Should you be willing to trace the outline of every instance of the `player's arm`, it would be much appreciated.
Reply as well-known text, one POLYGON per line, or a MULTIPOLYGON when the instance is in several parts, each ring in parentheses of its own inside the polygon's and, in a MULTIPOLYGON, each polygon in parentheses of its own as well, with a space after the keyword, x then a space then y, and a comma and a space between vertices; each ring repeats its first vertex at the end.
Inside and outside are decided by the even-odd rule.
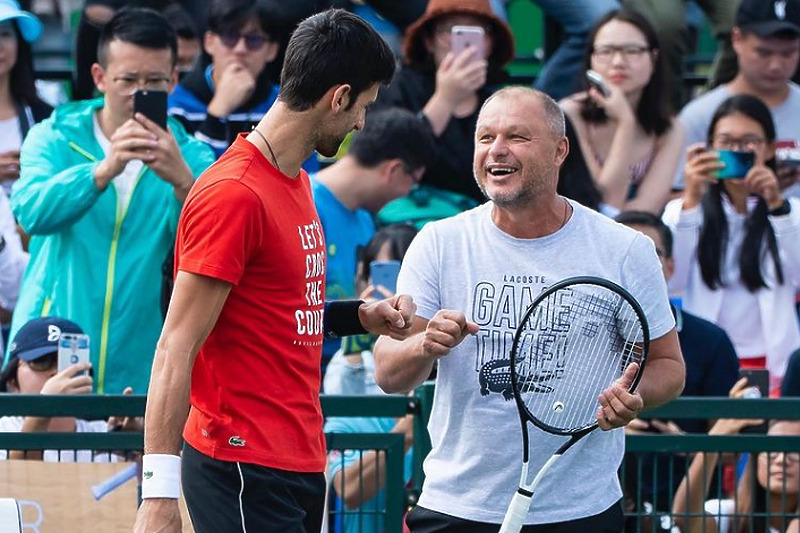
POLYGON ((684 387, 685 377, 685 367, 676 331, 673 327, 667 334, 651 341, 647 362, 639 385, 637 390, 642 397, 645 409, 653 408, 663 404, 679 396, 684 387))
MULTIPOLYGON (((144 429, 144 445, 145 457, 150 454, 160 454, 166 456, 175 456, 179 454, 182 431, 188 415, 191 370, 197 353, 214 326, 231 289, 231 284, 205 276, 179 271, 176 277, 173 293, 163 329, 157 345, 153 366, 146 409, 144 429)), ((179 532, 180 517, 176 499, 168 497, 147 499, 143 491, 144 501, 140 509, 135 531, 154 531, 164 523, 174 524, 176 515, 179 532)), ((151 474, 154 480, 160 473, 154 470, 151 474)))
POLYGON ((391 393, 407 392, 424 382, 430 374, 437 359, 445 356, 469 334, 477 333, 478 325, 468 321, 463 312, 450 310, 439 310, 430 321, 418 316, 414 320, 408 338, 400 341, 381 335, 374 348, 375 372, 376 383, 385 391, 391 393))

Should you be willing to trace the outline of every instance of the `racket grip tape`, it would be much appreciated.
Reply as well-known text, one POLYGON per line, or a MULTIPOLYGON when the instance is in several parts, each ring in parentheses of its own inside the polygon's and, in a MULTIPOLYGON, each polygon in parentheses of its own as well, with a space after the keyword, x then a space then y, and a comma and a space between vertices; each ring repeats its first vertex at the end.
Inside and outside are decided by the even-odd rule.
POLYGON ((509 506, 500 529, 498 533, 519 533, 524 525, 530 506, 532 494, 520 488, 514 495, 509 506))

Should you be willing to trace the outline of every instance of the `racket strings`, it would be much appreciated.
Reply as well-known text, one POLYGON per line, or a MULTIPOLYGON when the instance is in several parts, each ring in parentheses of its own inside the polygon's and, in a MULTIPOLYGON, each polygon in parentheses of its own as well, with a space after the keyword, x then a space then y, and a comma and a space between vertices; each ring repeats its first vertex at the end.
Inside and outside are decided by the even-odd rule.
POLYGON ((641 324, 636 313, 627 301, 614 292, 599 286, 587 285, 570 287, 552 294, 538 305, 538 309, 530 313, 515 356, 518 389, 530 414, 545 425, 564 431, 581 429, 594 423, 599 394, 621 375, 630 363, 641 360, 643 335, 641 324))

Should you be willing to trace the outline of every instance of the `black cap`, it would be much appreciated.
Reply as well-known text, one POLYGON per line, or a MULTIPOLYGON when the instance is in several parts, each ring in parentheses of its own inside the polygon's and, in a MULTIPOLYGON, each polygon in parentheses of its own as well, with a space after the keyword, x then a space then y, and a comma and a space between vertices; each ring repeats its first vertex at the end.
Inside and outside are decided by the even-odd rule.
POLYGON ((780 36, 793 37, 800 37, 800 0, 742 0, 736 15, 735 25, 745 32, 752 33, 760 37, 765 38, 780 36))

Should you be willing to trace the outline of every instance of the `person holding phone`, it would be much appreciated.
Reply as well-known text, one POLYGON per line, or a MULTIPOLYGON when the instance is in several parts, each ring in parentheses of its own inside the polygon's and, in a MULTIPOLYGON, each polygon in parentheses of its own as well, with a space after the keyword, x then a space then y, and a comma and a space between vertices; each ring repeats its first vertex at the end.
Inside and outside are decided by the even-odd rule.
MULTIPOLYGON (((403 62, 389 87, 380 94, 376 107, 395 106, 408 109, 424 118, 437 140, 438 156, 427 168, 421 179, 422 189, 430 187, 453 194, 448 197, 458 212, 487 200, 474 180, 471 161, 474 144, 473 134, 480 107, 492 92, 492 86, 506 79, 503 68, 514 56, 514 41, 509 26, 494 14, 488 0, 431 0, 423 16, 407 29, 403 43, 403 62)), ((410 193, 412 199, 422 191, 410 193)))
MULTIPOLYGON (((92 367, 91 363, 85 362, 70 365, 62 370, 58 370, 58 343, 62 335, 79 334, 84 332, 78 324, 60 317, 43 317, 31 320, 15 335, 10 346, 10 360, 0 375, 0 391, 16 394, 78 395, 92 393, 93 378, 89 373, 92 367)), ((2 416, 0 420, 0 432, 101 432, 123 430, 142 431, 141 418, 132 418, 89 421, 70 417, 2 416)), ((107 462, 116 460, 115 456, 105 453, 95 453, 90 450, 47 450, 43 451, 0 450, 0 459, 20 459, 68 462, 107 462)), ((131 395, 132 389, 127 387, 123 393, 131 395)))
POLYGON ((560 103, 574 126, 580 143, 571 149, 580 151, 603 198, 602 202, 608 211, 637 210, 659 214, 668 199, 675 167, 680 156, 683 132, 670 108, 668 95, 670 82, 659 47, 658 36, 650 23, 639 12, 615 9, 599 20, 590 35, 584 59, 587 90, 564 99, 560 103))
POLYGON ((93 384, 97 392, 121 393, 127 385, 140 392, 147 390, 152 356, 162 323, 160 312, 161 264, 171 248, 183 202, 196 177, 215 160, 210 147, 188 135, 177 120, 170 119, 165 130, 141 113, 134 114, 134 94, 139 90, 170 92, 176 82, 176 34, 166 19, 154 10, 135 8, 122 9, 104 26, 98 47, 98 61, 91 69, 101 98, 66 103, 30 131, 21 152, 21 174, 11 193, 11 208, 21 226, 31 237, 31 255, 12 320, 11 337, 30 319, 47 314, 67 316, 81 324, 92 339, 91 358, 95 374, 93 384))
POLYGON ((736 95, 724 101, 717 109, 712 119, 705 144, 695 144, 688 149, 684 171, 686 187, 682 196, 667 205, 663 218, 675 235, 675 272, 670 281, 671 291, 682 294, 683 308, 722 327, 732 339, 742 368, 767 368, 770 372, 770 389, 774 391, 780 384, 790 354, 800 346, 800 333, 794 303, 795 292, 800 283, 800 202, 784 197, 778 183, 774 165, 775 126, 769 109, 759 98, 749 95, 736 95), (718 154, 723 150, 752 153, 753 165, 742 176, 730 177, 718 154))

